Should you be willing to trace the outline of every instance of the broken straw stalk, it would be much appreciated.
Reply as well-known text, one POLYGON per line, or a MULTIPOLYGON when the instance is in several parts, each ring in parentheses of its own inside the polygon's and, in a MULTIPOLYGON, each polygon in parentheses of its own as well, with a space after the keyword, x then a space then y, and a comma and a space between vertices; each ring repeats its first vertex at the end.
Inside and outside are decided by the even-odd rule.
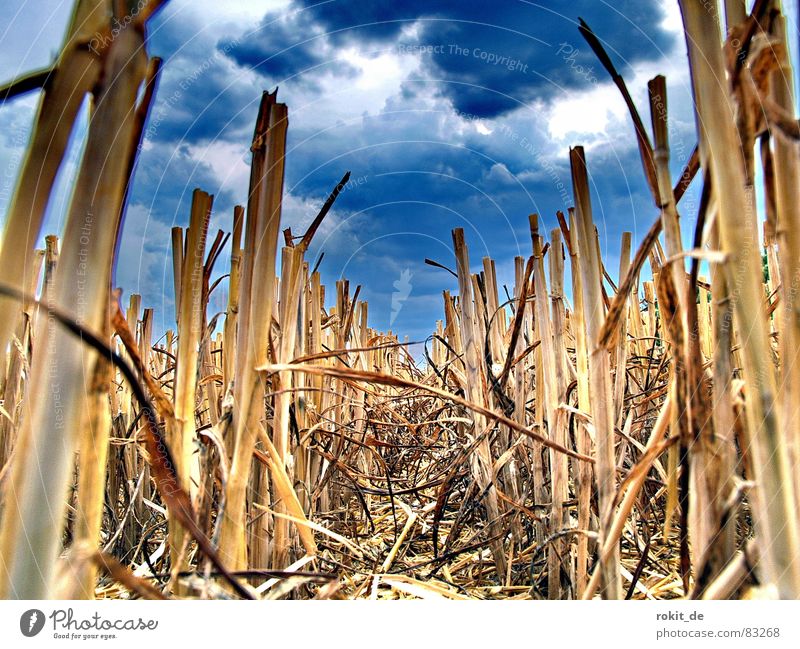
MULTIPOLYGON (((541 216, 530 215, 531 256, 515 258, 515 284, 501 300, 494 260, 486 257, 476 273, 463 230, 453 230, 453 260, 425 261, 456 277, 443 293, 443 315, 419 362, 394 335, 370 328, 367 305, 343 278, 329 292, 304 255, 350 175, 344 175, 304 235, 286 230, 277 274, 288 112, 274 92, 263 95, 253 136, 250 186, 246 204, 233 210, 231 239, 220 233, 208 244, 212 197, 196 189, 187 230, 172 231, 176 326, 153 342, 153 313, 134 295, 124 316, 109 288, 129 182, 159 66, 144 56, 146 20, 162 3, 156 2, 91 58, 80 46, 87 26, 101 34, 126 7, 102 1, 78 2, 72 26, 40 103, 29 149, 10 208, 0 258, 2 312, 0 338, 10 341, 2 380, 0 590, 6 597, 222 597, 647 598, 800 595, 796 469, 798 416, 795 297, 797 136, 783 21, 778 3, 758 1, 750 17, 739 2, 725 3, 728 26, 745 56, 723 49, 716 20, 697 1, 681 0, 698 116, 698 146, 675 187, 671 178, 666 81, 658 76, 649 83, 652 138, 611 58, 586 22, 579 28, 623 95, 654 204, 653 225, 634 251, 631 233, 623 234, 616 283, 603 264, 589 190, 591 163, 580 146, 569 152, 575 204, 544 240, 541 216), (89 131, 65 230, 41 252, 33 248, 80 101, 88 93, 93 100, 89 131), (753 150, 741 155, 741 142, 760 149, 768 208, 766 284, 756 229, 753 150), (683 213, 682 195, 699 170, 704 189, 698 215, 683 213), (228 289, 224 322, 208 318, 209 295, 221 285, 228 289), (226 241, 232 244, 228 282, 210 281, 226 241), (698 216, 693 250, 684 249, 681 223, 698 216), (91 240, 90 272, 83 281, 83 237, 91 240), (699 275, 701 257, 710 264, 710 282, 699 275), (568 261, 572 291, 563 286, 568 261)), ((42 75, 31 75, 7 86, 9 97, 35 86, 42 75)))

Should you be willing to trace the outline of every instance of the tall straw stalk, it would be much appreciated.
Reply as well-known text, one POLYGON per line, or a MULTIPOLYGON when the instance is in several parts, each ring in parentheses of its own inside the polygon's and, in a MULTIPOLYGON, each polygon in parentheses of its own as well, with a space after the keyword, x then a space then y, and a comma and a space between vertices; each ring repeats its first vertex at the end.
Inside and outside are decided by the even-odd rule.
MULTIPOLYGON (((778 401, 774 367, 771 358, 761 276, 761 268, 756 218, 745 190, 746 180, 742 145, 737 136, 732 102, 725 84, 726 75, 719 36, 718 16, 708 11, 701 0, 680 0, 689 54, 698 127, 701 138, 701 160, 711 173, 717 206, 721 249, 725 254, 724 270, 733 305, 733 312, 742 336, 740 343, 747 389, 747 425, 749 449, 753 454, 757 487, 755 511, 759 532, 763 540, 763 565, 769 581, 775 585, 781 597, 800 598, 800 538, 798 534, 796 498, 782 419, 783 411, 778 401)), ((785 422, 790 430, 796 422, 785 422)))

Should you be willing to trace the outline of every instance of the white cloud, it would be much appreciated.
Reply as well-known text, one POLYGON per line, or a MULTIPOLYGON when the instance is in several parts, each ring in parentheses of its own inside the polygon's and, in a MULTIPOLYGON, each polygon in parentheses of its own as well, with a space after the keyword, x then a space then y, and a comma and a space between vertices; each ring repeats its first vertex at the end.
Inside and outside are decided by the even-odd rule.
POLYGON ((364 115, 377 115, 384 109, 388 101, 400 92, 404 82, 420 65, 420 59, 411 55, 399 55, 393 51, 365 53, 353 48, 342 50, 329 46, 329 60, 337 59, 348 64, 357 71, 351 78, 323 72, 311 86, 291 81, 281 85, 280 97, 291 106, 291 118, 302 128, 324 129, 338 123, 360 119, 364 115))
POLYGON ((0 82, 25 74, 31 71, 51 65, 54 61, 63 38, 74 0, 4 0, 0 5, 0 49, 4 54, 0 59, 0 82))
POLYGON ((35 107, 36 97, 32 94, 0 108, 0 131, 3 135, 0 139, 0 225, 4 222, 5 217, 15 186, 18 174, 23 161, 24 147, 29 138, 35 107))
MULTIPOLYGON (((619 91, 609 79, 584 89, 566 92, 552 101, 544 118, 554 145, 562 148, 580 140, 589 148, 612 141, 616 147, 632 148, 636 146, 626 106, 619 91)), ((633 74, 626 78, 626 84, 646 125, 649 125, 649 106, 647 86, 648 81, 659 74, 664 75, 668 81, 670 120, 686 118, 692 101, 689 75, 681 50, 668 54, 656 61, 639 63, 633 66, 633 74)))
POLYGON ((612 119, 619 119, 624 115, 625 107, 616 88, 609 84, 602 84, 587 90, 568 92, 565 96, 554 101, 547 119, 548 129, 551 136, 559 140, 565 140, 568 135, 584 135, 593 136, 605 134, 612 119))
POLYGON ((243 144, 219 140, 215 140, 207 144, 199 145, 189 145, 188 150, 192 159, 198 162, 207 164, 215 175, 220 187, 233 192, 237 196, 246 197, 249 184, 251 154, 248 147, 243 144))
POLYGON ((287 8, 291 0, 261 0, 257 2, 250 0, 229 0, 222 2, 218 0, 171 0, 171 4, 176 5, 182 9, 185 7, 198 15, 202 16, 209 22, 235 22, 252 26, 256 25, 267 12, 279 11, 287 8))
POLYGON ((679 4, 673 0, 662 0, 661 4, 664 17, 660 25, 663 30, 683 36, 683 26, 679 4))
POLYGON ((513 185, 515 181, 514 177, 505 164, 501 162, 499 162, 492 165, 485 179, 489 183, 495 183, 503 185, 513 185))

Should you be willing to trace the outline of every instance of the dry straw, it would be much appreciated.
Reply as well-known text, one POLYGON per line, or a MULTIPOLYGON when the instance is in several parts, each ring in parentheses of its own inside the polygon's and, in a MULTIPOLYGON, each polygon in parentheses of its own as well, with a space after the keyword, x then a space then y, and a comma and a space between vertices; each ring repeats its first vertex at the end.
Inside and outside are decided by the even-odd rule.
POLYGON ((54 68, 14 80, 2 89, 6 99, 42 87, 32 135, 7 216, 0 253, 0 340, 7 352, 0 380, 0 595, 5 597, 394 598, 716 598, 800 596, 800 544, 797 513, 800 391, 798 285, 798 139, 785 24, 778 1, 758 0, 749 15, 741 1, 725 2, 726 42, 717 15, 698 0, 680 0, 694 90, 698 144, 675 182, 666 80, 659 76, 648 83, 649 128, 599 37, 581 20, 581 32, 622 95, 653 202, 652 225, 638 245, 623 233, 616 279, 603 262, 590 191, 592 161, 581 146, 569 151, 574 204, 547 236, 541 215, 530 215, 531 253, 514 259, 514 287, 498 286, 495 259, 473 268, 465 233, 454 229, 452 259, 428 260, 457 291, 443 290, 443 316, 417 359, 395 334, 370 327, 368 306, 345 278, 328 288, 304 255, 350 176, 346 172, 305 234, 280 234, 288 113, 275 92, 263 94, 254 129, 249 192, 231 218, 232 236, 208 233, 214 197, 195 189, 187 228, 175 227, 172 237, 176 327, 160 335, 145 296, 131 295, 124 314, 111 278, 132 172, 161 65, 146 55, 147 20, 163 4, 100 0, 79 0, 54 68), (88 98, 89 127, 64 230, 36 251, 45 208, 80 109, 88 98), (695 176, 703 194, 695 215, 681 199, 695 176), (228 288, 222 321, 208 312, 212 292, 228 288), (766 196, 762 252, 755 190, 766 196), (214 271, 230 241, 229 268, 214 271), (686 223, 697 222, 690 248, 686 223), (112 18, 127 27, 112 35, 112 18))

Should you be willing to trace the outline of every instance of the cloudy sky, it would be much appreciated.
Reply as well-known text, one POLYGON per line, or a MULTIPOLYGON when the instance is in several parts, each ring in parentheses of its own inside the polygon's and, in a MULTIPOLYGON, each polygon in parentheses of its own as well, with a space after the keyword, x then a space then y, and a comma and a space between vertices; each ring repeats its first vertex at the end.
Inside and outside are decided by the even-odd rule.
MULTIPOLYGON (((350 169, 354 181, 339 199, 311 249, 310 261, 325 253, 320 269, 327 284, 346 276, 370 303, 371 325, 421 339, 441 316, 441 290, 457 288, 450 274, 423 264, 426 256, 453 267, 450 230, 464 227, 475 269, 486 254, 496 259, 499 281, 512 287, 514 256, 530 254, 527 214, 539 213, 546 231, 557 226, 554 212, 571 204, 567 148, 580 143, 586 147, 604 258, 609 269, 616 269, 620 233, 630 229, 638 242, 656 215, 648 196, 624 103, 576 30, 581 15, 604 41, 647 121, 646 81, 660 72, 668 77, 674 173, 686 162, 695 141, 685 49, 676 0, 575 0, 541 3, 519 0, 326 0, 172 0, 150 25, 150 53, 164 58, 164 70, 135 179, 115 281, 127 293, 140 292, 167 328, 173 320, 169 229, 187 223, 192 189, 198 186, 216 196, 212 228, 230 229, 233 206, 246 200, 250 136, 262 90, 279 87, 279 99, 289 105, 290 123, 283 222, 301 234, 343 172, 350 169), (392 315, 392 293, 408 279, 409 293, 399 312, 392 315)), ((0 10, 0 78, 5 79, 49 63, 60 42, 73 0, 3 0, 0 10)), ((2 219, 37 98, 32 94, 0 108, 0 212, 2 219)), ((47 231, 58 231, 80 147, 74 145, 48 218, 47 231)), ((694 224, 695 187, 683 215, 687 234, 694 224)), ((219 292, 212 307, 224 310, 224 291, 219 292)))

